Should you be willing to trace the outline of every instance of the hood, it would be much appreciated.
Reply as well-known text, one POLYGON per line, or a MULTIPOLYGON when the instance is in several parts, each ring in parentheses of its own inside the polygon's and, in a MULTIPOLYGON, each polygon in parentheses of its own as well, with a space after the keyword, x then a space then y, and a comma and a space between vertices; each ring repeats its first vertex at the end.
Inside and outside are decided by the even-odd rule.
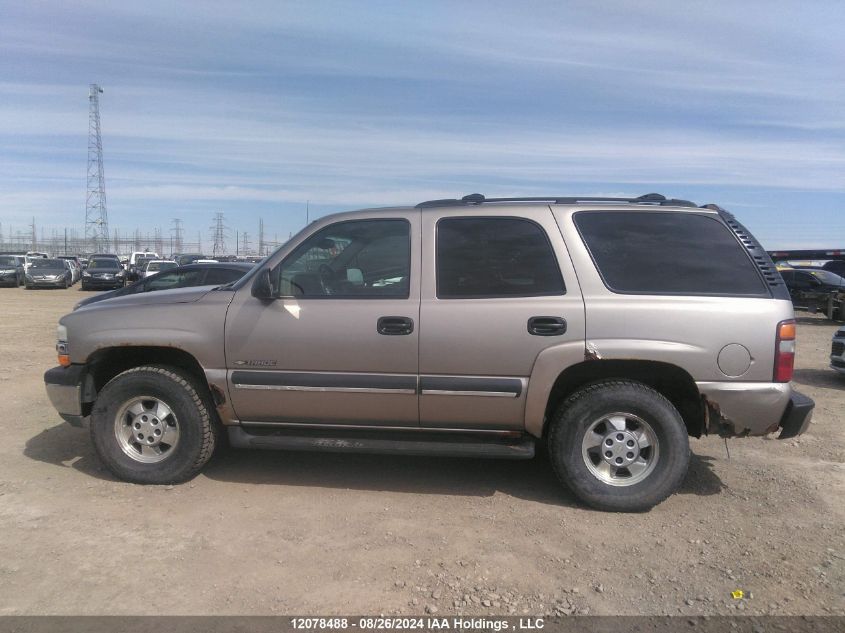
POLYGON ((160 305, 186 303, 192 303, 197 301, 217 286, 202 286, 200 287, 180 288, 133 294, 111 298, 80 306, 79 311, 117 308, 142 305, 160 305))

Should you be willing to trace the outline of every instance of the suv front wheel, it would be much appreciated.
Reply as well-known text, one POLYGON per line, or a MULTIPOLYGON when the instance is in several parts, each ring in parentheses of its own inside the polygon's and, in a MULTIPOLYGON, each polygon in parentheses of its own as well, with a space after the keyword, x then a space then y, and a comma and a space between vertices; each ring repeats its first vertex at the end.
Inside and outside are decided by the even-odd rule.
POLYGON ((98 455, 111 472, 121 479, 129 482, 147 484, 169 484, 184 481, 194 476, 209 459, 214 449, 217 430, 213 410, 206 402, 191 376, 175 368, 159 366, 142 366, 125 371, 108 382, 98 396, 91 417, 90 431, 98 455))
POLYGON ((664 396, 642 383, 618 380, 592 384, 577 391, 558 407, 551 423, 548 442, 551 461, 558 477, 578 498, 597 509, 628 512, 645 511, 664 500, 676 490, 687 472, 690 454, 687 431, 679 412, 664 396))

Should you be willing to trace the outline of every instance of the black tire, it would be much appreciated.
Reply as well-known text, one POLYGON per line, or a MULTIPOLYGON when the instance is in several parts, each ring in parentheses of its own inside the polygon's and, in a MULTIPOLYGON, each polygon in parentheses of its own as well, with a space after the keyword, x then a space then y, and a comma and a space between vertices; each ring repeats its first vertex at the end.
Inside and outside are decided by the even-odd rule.
MULTIPOLYGON (((550 424, 548 446, 551 462, 560 481, 585 503, 599 510, 622 512, 639 512, 648 510, 670 496, 682 482, 686 474, 690 457, 688 434, 682 418, 675 407, 661 394, 644 384, 632 381, 616 380, 589 384, 572 395, 558 407, 550 424), (658 453, 650 453, 655 460, 653 467, 641 481, 627 485, 615 485, 605 482, 590 470, 582 450, 582 442, 595 421, 615 413, 629 414, 639 418, 650 426, 657 440, 658 453)), ((648 449, 643 448, 642 455, 647 455, 648 449)))
POLYGON ((171 484, 185 481, 195 476, 210 458, 216 445, 218 430, 218 421, 208 396, 203 394, 193 378, 179 369, 161 366, 142 366, 125 371, 108 382, 98 396, 91 415, 90 432, 96 451, 103 462, 114 475, 125 481, 143 484, 171 484), (129 456, 120 445, 115 432, 116 417, 125 403, 140 396, 158 397, 169 406, 178 420, 179 440, 166 458, 156 463, 142 463, 129 456))

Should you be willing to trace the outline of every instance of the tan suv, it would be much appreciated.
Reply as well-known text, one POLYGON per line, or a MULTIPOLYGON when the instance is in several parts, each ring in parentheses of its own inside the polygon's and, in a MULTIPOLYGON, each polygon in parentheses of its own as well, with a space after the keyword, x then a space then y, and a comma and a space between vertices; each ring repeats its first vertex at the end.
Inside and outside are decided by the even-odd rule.
POLYGON ((604 510, 643 511, 669 496, 684 478, 689 460, 688 437, 765 435, 779 430, 781 439, 803 433, 810 421, 814 402, 791 389, 795 328, 788 292, 766 253, 748 232, 725 210, 652 194, 634 199, 554 198, 487 199, 475 193, 460 200, 437 200, 410 207, 361 210, 324 217, 310 225, 239 281, 224 286, 172 290, 102 301, 63 317, 58 330, 60 366, 45 373, 48 395, 63 418, 75 425, 90 417, 91 436, 102 461, 122 480, 158 484, 182 481, 196 474, 211 455, 223 427, 235 447, 529 459, 543 440, 560 480, 584 502, 604 510))

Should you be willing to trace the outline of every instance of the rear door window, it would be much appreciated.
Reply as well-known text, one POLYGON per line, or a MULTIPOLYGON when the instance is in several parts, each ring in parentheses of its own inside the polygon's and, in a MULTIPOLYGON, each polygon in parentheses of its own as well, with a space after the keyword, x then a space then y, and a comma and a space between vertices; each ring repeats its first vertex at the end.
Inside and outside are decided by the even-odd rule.
POLYGON ((437 273, 437 297, 443 299, 547 296, 565 294, 565 287, 555 255, 548 237, 542 227, 532 221, 521 218, 493 217, 442 218, 437 225, 436 259, 437 273))
POLYGON ((616 211, 582 211, 574 214, 574 221, 606 286, 614 292, 626 294, 664 294, 732 296, 770 296, 756 267, 733 233, 717 219, 695 213, 616 211))

